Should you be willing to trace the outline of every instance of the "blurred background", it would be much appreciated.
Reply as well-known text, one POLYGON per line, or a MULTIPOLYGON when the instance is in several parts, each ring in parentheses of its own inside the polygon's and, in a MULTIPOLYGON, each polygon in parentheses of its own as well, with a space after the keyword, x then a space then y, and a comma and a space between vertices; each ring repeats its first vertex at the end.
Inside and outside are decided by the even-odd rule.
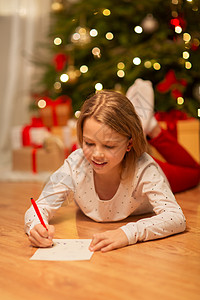
MULTIPOLYGON (((178 137, 179 130, 186 130, 189 137, 196 140, 195 145, 196 149, 195 156, 199 158, 200 74, 200 2, 196 0, 114 0, 0 0, 0 67, 0 161, 1 169, 6 168, 17 171, 29 171, 33 173, 37 173, 33 165, 27 169, 26 165, 30 163, 24 158, 32 148, 42 150, 61 149, 59 142, 51 137, 60 137, 64 146, 64 158, 77 147, 75 137, 75 121, 77 117, 82 103, 90 94, 102 89, 113 89, 124 94, 137 77, 152 81, 155 93, 155 110, 158 120, 162 122, 178 137), (183 121, 183 129, 179 129, 178 120, 183 121), (194 123, 186 123, 192 119, 194 123)), ((35 160, 33 152, 31 160, 35 160)))

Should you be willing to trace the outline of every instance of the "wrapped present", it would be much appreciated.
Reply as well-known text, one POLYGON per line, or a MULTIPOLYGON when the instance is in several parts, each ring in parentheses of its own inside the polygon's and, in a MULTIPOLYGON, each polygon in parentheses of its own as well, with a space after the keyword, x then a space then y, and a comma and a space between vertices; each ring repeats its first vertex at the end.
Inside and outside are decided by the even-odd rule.
POLYGON ((44 126, 41 119, 39 118, 33 117, 30 124, 29 125, 21 126, 16 126, 12 128, 11 133, 11 145, 12 149, 19 149, 25 146, 34 146, 38 147, 42 145, 44 141, 49 135, 50 134, 48 128, 44 126))
POLYGON ((75 147, 78 148, 77 141, 76 121, 75 119, 70 119, 67 124, 67 126, 55 126, 51 128, 51 134, 56 136, 60 138, 68 152, 68 153, 72 152, 75 147))
MULTIPOLYGON (((161 127, 169 131, 188 152, 197 162, 200 162, 200 142, 199 137, 200 127, 199 120, 194 118, 189 118, 186 114, 179 111, 172 111, 169 113, 157 113, 156 116, 157 120, 158 120, 161 127)), ((150 147, 150 154, 156 158, 162 160, 160 161, 165 161, 164 159, 157 151, 154 147, 150 147)))
POLYGON ((29 146, 18 149, 12 150, 12 167, 14 171, 27 171, 35 173, 44 172, 52 172, 59 168, 63 164, 65 157, 64 147, 62 142, 58 138, 50 136, 45 140, 44 147, 29 147, 29 146))
POLYGON ((40 108, 40 115, 45 126, 49 127, 56 126, 65 126, 70 118, 72 113, 72 108, 71 99, 67 96, 64 95, 59 97, 55 100, 53 100, 48 97, 43 97, 44 102, 45 100, 46 105, 44 108, 40 108))

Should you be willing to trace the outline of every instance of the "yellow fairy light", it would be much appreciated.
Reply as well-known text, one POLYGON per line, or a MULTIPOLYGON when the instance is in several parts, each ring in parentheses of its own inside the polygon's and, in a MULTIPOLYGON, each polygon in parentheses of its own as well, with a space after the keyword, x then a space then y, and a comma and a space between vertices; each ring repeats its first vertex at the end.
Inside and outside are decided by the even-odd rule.
POLYGON ((96 37, 98 35, 98 31, 95 29, 91 29, 90 32, 90 36, 92 37, 96 37))
POLYGON ((157 62, 153 64, 153 68, 156 70, 160 70, 161 66, 158 62, 157 62))
POLYGON ((86 65, 82 65, 80 68, 80 72, 83 73, 87 73, 88 71, 88 67, 86 65))
POLYGON ((113 33, 109 32, 107 32, 105 36, 106 36, 106 39, 111 40, 115 37, 114 36, 113 33))
POLYGON ((54 84, 54 88, 57 90, 61 88, 61 83, 59 82, 55 82, 54 84))
POLYGON ((86 28, 82 27, 81 26, 78 30, 78 32, 81 36, 81 34, 86 34, 86 28))
POLYGON ((192 64, 188 61, 186 61, 185 64, 185 68, 187 69, 191 69, 192 68, 192 64))
POLYGON ((123 78, 125 76, 125 72, 122 70, 118 70, 117 72, 117 76, 121 78, 123 78))
POLYGON ((63 74, 60 76, 60 80, 63 82, 67 82, 69 80, 69 76, 67 74, 63 74))
POLYGON ((178 4, 178 0, 172 0, 172 4, 177 5, 178 4))
POLYGON ((172 11, 171 15, 172 13, 172 17, 176 18, 177 16, 178 18, 178 13, 176 11, 172 11))
POLYGON ((190 55, 189 52, 185 51, 183 53, 183 57, 184 59, 188 59, 190 55))
POLYGON ((138 65, 141 63, 141 59, 139 57, 135 57, 133 60, 133 64, 138 65))
POLYGON ((151 68, 152 64, 151 61, 145 61, 144 64, 145 68, 151 68))
POLYGON ((60 45, 62 42, 61 38, 57 37, 54 39, 54 44, 56 45, 60 45))
POLYGON ((76 111, 74 114, 77 119, 78 119, 81 113, 80 111, 76 111))
POLYGON ((72 35, 72 39, 70 40, 74 41, 78 41, 80 38, 81 37, 79 33, 77 32, 72 35))
POLYGON ((175 28, 175 32, 179 34, 182 32, 182 28, 180 26, 176 26, 175 28))
POLYGON ((192 0, 185 0, 188 2, 192 2, 192 0))
POLYGON ((117 68, 120 69, 124 69, 125 68, 125 64, 123 62, 119 62, 117 65, 117 68))
POLYGON ((46 101, 44 99, 40 99, 38 102, 38 106, 39 108, 43 108, 46 107, 46 101))
POLYGON ((198 117, 200 117, 200 109, 198 109, 198 117))
POLYGON ((94 47, 92 50, 92 54, 97 57, 100 58, 101 56, 100 49, 98 47, 94 47))
POLYGON ((136 26, 134 29, 134 31, 138 34, 142 33, 143 32, 143 28, 140 26, 136 26))
POLYGON ((177 99, 177 103, 178 105, 182 105, 184 103, 184 99, 182 97, 178 97, 177 99))
POLYGON ((183 39, 187 44, 191 39, 191 35, 188 33, 184 33, 183 35, 183 39))
POLYGON ((100 83, 96 83, 95 85, 95 89, 98 91, 102 90, 103 89, 103 85, 100 83))
POLYGON ((109 16, 111 13, 112 12, 108 9, 104 9, 103 12, 104 17, 105 16, 109 16))

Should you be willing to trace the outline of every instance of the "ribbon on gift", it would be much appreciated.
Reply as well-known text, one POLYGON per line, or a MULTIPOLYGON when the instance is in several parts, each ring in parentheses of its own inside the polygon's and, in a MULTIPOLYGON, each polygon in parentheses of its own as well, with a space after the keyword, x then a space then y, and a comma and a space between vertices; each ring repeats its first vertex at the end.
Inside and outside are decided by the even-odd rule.
POLYGON ((24 126, 23 130, 22 131, 22 140, 23 146, 33 146, 31 141, 30 134, 30 129, 33 128, 38 127, 36 128, 43 127, 44 127, 44 125, 41 119, 42 118, 32 117, 31 122, 31 124, 29 125, 24 126))
POLYGON ((155 113, 155 117, 157 120, 158 121, 162 121, 166 122, 167 126, 167 130, 176 138, 177 138, 177 121, 180 120, 186 120, 189 118, 187 114, 186 113, 179 110, 172 110, 168 112, 159 112, 155 113))
POLYGON ((38 146, 34 145, 32 149, 32 154, 31 152, 32 160, 32 171, 33 173, 37 173, 37 163, 36 154, 38 149, 41 148, 42 148, 42 146, 38 146))
MULTIPOLYGON (((44 107, 51 107, 52 111, 53 125, 54 126, 58 126, 58 123, 56 111, 56 107, 61 104, 65 104, 71 107, 71 98, 67 97, 69 96, 63 95, 59 97, 55 100, 52 100, 52 99, 46 96, 43 97, 43 99, 46 103, 46 106, 44 107)), ((42 107, 41 109, 43 109, 42 107)))

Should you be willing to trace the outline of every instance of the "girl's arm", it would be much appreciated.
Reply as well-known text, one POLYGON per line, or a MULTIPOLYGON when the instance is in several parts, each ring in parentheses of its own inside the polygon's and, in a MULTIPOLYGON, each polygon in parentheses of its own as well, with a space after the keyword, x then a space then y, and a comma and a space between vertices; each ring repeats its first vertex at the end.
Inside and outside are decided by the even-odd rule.
MULTIPOLYGON (((144 202, 148 203, 148 206, 152 206, 155 216, 148 218, 143 218, 136 222, 131 222, 115 230, 108 231, 94 235, 90 247, 90 251, 95 251, 100 250, 104 252, 108 251, 128 245, 137 243, 139 241, 147 241, 166 237, 184 231, 186 227, 186 221, 180 206, 178 205, 165 177, 158 169, 157 165, 153 164, 147 167, 140 176, 140 180, 137 185, 134 191, 133 196, 142 206, 144 202)), ((141 212, 141 214, 145 212, 141 212)))
POLYGON ((139 241, 144 241, 167 237, 168 236, 179 233, 184 231, 186 227, 186 222, 185 217, 173 194, 165 177, 159 171, 156 165, 152 164, 151 166, 146 169, 139 184, 135 193, 135 197, 146 197, 152 208, 155 215, 149 218, 144 218, 136 222, 131 222, 126 225, 121 227, 124 232, 128 238, 129 244, 133 244, 139 241))
MULTIPOLYGON (((71 168, 68 160, 65 160, 64 165, 60 168, 51 176, 49 181, 44 188, 38 200, 36 201, 41 214, 43 219, 47 225, 49 221, 53 216, 55 212, 62 204, 65 200, 69 198, 69 194, 74 191, 74 184, 71 172, 71 168)), ((32 205, 25 214, 25 231, 29 236, 31 231, 36 225, 41 223, 40 222, 32 205)), ((45 229, 42 226, 41 229, 45 229)))

